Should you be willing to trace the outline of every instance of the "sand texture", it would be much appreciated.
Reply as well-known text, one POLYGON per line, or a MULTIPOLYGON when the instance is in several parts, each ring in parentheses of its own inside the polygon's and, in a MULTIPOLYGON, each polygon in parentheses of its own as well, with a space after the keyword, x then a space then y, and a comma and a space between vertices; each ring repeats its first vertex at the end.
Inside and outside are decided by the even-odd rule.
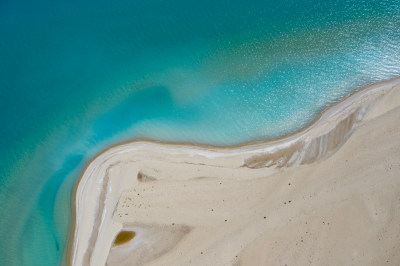
POLYGON ((396 79, 362 89, 324 111, 316 121, 299 132, 276 140, 228 148, 137 141, 112 147, 94 158, 84 172, 76 187, 75 200, 76 219, 70 257, 71 265, 305 265, 400 265, 400 80, 396 79), (116 245, 115 240, 121 231, 135 232, 121 234, 116 245), (134 238, 122 239, 126 235, 134 238))

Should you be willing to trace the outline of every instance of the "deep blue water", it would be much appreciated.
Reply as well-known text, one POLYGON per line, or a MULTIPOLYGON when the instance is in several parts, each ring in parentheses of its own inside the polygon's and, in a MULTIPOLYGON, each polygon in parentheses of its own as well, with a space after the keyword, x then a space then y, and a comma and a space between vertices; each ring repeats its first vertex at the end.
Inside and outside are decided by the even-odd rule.
POLYGON ((287 134, 302 127, 313 119, 318 112, 361 86, 400 75, 400 4, 399 0, 363 1, 324 0, 316 1, 284 0, 272 1, 155 1, 38 1, 0 0, 0 205, 2 212, 0 223, 0 265, 56 265, 61 262, 67 239, 70 214, 70 198, 73 185, 85 163, 95 154, 113 143, 138 138, 226 145, 271 138, 287 134))

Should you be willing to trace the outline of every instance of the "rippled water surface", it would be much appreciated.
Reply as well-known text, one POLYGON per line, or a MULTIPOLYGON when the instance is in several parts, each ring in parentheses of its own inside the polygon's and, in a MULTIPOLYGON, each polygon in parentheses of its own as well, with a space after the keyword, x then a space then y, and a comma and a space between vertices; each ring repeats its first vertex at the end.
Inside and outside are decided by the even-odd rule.
POLYGON ((0 2, 0 203, 2 213, 0 224, 0 265, 56 265, 60 263, 65 249, 70 219, 70 198, 73 185, 85 163, 95 154, 111 144, 136 138, 191 142, 218 145, 227 145, 278 137, 294 131, 309 123, 322 109, 362 86, 400 75, 400 2, 395 0, 379 1, 305 1, 293 0, 263 1, 135 1, 42 1, 6 0, 0 2))

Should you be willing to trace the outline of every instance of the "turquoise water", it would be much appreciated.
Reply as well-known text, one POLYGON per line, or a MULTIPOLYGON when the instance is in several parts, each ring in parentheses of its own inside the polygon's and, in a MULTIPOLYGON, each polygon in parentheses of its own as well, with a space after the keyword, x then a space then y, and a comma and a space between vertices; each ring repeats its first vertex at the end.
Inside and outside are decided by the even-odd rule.
POLYGON ((297 130, 312 120, 320 110, 364 85, 400 75, 400 1, 295 1, 182 1, 70 1, 66 2, 2 0, 0 5, 0 203, 2 214, 0 221, 0 265, 56 265, 61 262, 67 239, 70 215, 70 198, 73 185, 85 163, 95 154, 111 144, 136 138, 203 143, 217 145, 227 145, 277 137, 297 130))

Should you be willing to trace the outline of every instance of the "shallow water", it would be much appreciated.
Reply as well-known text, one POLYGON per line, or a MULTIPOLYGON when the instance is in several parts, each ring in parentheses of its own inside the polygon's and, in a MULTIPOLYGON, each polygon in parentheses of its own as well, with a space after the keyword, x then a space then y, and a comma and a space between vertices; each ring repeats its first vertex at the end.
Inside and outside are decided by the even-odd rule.
POLYGON ((0 1, 0 165, 0 204, 2 211, 0 222, 0 265, 55 265, 60 263, 67 239, 72 186, 84 164, 95 154, 111 144, 136 138, 228 145, 276 137, 295 131, 308 123, 324 108, 362 86, 400 75, 400 1, 278 1, 173 1, 85 1, 56 2, 52 1, 6 1, 0 1))

